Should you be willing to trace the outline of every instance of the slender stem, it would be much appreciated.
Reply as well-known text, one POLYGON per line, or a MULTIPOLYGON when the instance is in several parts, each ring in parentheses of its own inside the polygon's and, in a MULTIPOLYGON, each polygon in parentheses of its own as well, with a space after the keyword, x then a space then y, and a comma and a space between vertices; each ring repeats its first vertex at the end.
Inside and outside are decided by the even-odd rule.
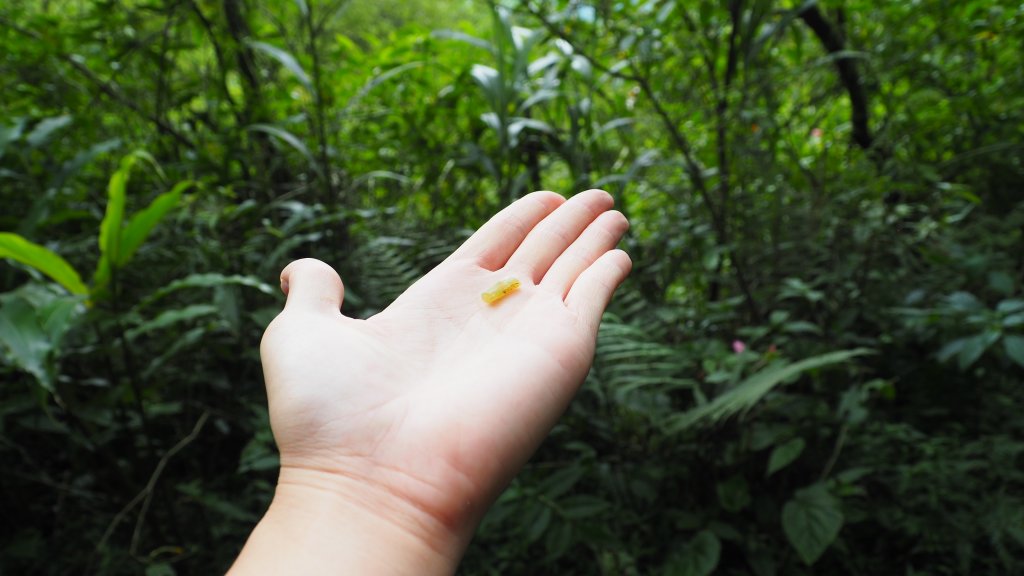
POLYGON ((308 37, 308 49, 311 55, 315 110, 314 124, 317 131, 319 163, 322 176, 324 197, 322 201, 329 212, 336 202, 336 197, 328 153, 328 138, 325 124, 327 116, 322 81, 322 70, 319 51, 317 43, 318 33, 314 24, 313 3, 308 3, 304 19, 308 37))
POLYGON ((95 548, 97 552, 104 548, 118 526, 132 509, 140 503, 144 503, 133 532, 131 554, 135 554, 141 530, 152 495, 158 481, 170 459, 196 439, 210 416, 209 412, 203 412, 193 427, 192 431, 167 451, 158 462, 145 487, 117 513, 107 528, 95 548))
POLYGON ((159 461, 143 491, 145 495, 133 533, 129 550, 130 555, 136 555, 139 542, 147 513, 154 494, 157 481, 171 458, 195 440, 204 426, 210 415, 208 411, 204 411, 194 425, 190 433, 169 449, 159 461))

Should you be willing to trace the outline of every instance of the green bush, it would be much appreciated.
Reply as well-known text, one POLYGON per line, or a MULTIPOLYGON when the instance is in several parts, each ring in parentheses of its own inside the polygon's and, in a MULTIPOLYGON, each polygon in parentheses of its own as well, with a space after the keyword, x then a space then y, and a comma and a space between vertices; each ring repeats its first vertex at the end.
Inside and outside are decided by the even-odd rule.
POLYGON ((625 243, 636 267, 605 318, 592 371, 568 413, 485 519, 462 565, 465 574, 1010 574, 1024 572, 1024 259, 1024 145, 1023 8, 1010 2, 927 3, 626 2, 370 3, 267 1, 45 2, 16 0, 0 6, 0 447, 3 536, 0 540, 0 573, 190 574, 227 568, 271 498, 277 466, 257 351, 262 331, 280 307, 276 276, 291 259, 311 255, 336 265, 346 282, 345 314, 364 317, 377 313, 501 206, 533 189, 608 189, 633 225, 625 243))

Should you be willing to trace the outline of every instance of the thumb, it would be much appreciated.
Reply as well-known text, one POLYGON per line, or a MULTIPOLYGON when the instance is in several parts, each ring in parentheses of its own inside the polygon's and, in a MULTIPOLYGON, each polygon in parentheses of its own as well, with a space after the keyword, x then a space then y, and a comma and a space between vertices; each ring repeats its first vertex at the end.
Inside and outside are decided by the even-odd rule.
POLYGON ((281 288, 287 298, 285 308, 313 312, 339 312, 344 296, 344 286, 338 274, 331 266, 317 259, 306 258, 294 261, 284 268, 281 274, 281 288))

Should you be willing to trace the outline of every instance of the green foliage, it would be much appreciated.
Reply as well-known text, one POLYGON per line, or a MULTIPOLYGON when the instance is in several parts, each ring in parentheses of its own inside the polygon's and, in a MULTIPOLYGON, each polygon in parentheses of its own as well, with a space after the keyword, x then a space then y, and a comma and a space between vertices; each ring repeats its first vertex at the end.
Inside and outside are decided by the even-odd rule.
POLYGON ((789 465, 800 456, 806 446, 805 441, 801 438, 795 438, 785 443, 775 446, 770 455, 765 476, 770 476, 789 465))
POLYGON ((65 260, 57 254, 14 233, 0 233, 0 257, 8 258, 26 265, 38 270, 60 284, 72 294, 86 294, 88 290, 75 269, 65 260))
POLYGON ((709 530, 705 530, 698 533, 691 541, 686 544, 676 553, 665 567, 665 573, 675 576, 707 576, 713 573, 718 564, 721 550, 721 544, 717 536, 709 530))
POLYGON ((258 352, 262 331, 281 307, 276 274, 293 258, 315 256, 337 266, 346 283, 345 313, 362 318, 377 313, 501 206, 535 188, 572 192, 596 186, 608 189, 633 225, 625 243, 636 265, 602 324, 594 366, 576 400, 548 440, 487 515, 462 564, 464 574, 1010 574, 1024 572, 1024 417, 1024 231, 1024 68, 1022 7, 1002 0, 960 3, 677 2, 327 2, 316 0, 121 3, 12 0, 0 7, 0 454, 6 531, 0 539, 0 573, 182 574, 225 570, 272 495, 278 461, 269 427, 258 352))
POLYGON ((796 491, 793 498, 785 504, 782 513, 782 527, 789 541, 804 562, 809 565, 814 564, 837 537, 844 521, 839 501, 829 493, 827 487, 819 483, 796 491))
POLYGON ((802 360, 791 364, 783 362, 769 367, 759 372, 710 402, 677 416, 670 425, 670 431, 684 430, 704 421, 713 423, 748 410, 756 404, 776 386, 799 375, 803 372, 846 361, 857 356, 865 354, 867 350, 853 350, 826 354, 802 360))
POLYGON ((151 156, 144 152, 136 152, 123 158, 119 168, 109 180, 106 211, 100 225, 99 241, 100 257, 93 279, 93 290, 100 293, 107 287, 112 275, 119 269, 125 267, 158 223, 180 202, 182 194, 192 183, 187 181, 179 183, 170 191, 157 197, 144 209, 133 215, 125 222, 127 195, 126 190, 131 171, 139 159, 149 161, 159 172, 159 167, 151 156))
POLYGON ((191 186, 191 182, 186 181, 177 184, 170 191, 158 196, 145 208, 132 216, 121 231, 117 257, 114 264, 118 267, 126 266, 160 221, 180 203, 183 192, 191 186))

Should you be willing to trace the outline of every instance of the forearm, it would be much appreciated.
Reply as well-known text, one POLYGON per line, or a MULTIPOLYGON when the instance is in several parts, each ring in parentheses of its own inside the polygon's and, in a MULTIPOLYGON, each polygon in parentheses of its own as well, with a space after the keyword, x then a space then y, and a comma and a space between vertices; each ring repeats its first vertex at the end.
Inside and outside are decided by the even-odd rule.
POLYGON ((272 505, 251 535, 229 574, 235 576, 270 574, 286 574, 453 575, 467 540, 438 529, 413 506, 394 501, 355 480, 342 478, 330 473, 284 468, 281 474, 272 505))

